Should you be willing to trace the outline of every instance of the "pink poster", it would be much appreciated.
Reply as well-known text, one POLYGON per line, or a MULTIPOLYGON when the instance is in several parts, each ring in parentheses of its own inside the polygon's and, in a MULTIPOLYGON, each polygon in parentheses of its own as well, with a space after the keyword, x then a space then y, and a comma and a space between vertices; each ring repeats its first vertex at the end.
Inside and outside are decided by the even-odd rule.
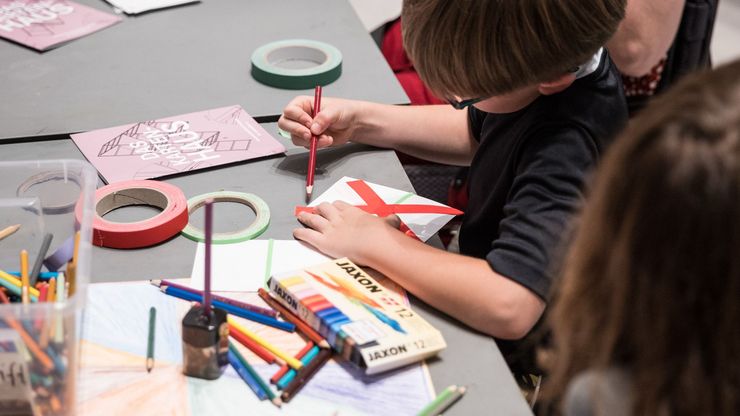
POLYGON ((119 22, 121 18, 71 1, 63 0, 0 0, 0 37, 5 38, 41 51, 45 51, 68 41, 76 39, 107 27, 119 22))
POLYGON ((197 112, 71 135, 72 139, 85 156, 96 168, 108 183, 137 179, 150 179, 277 154, 285 152, 285 147, 270 135, 239 105, 197 112))

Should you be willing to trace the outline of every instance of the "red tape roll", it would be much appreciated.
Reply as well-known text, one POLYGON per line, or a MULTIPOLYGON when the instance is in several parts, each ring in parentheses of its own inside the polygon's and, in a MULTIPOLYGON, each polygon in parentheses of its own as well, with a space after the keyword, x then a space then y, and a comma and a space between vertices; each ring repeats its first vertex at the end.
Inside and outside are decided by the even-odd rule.
MULTIPOLYGON (((93 222, 93 245, 112 248, 140 248, 157 244, 170 238, 180 232, 188 223, 187 201, 182 191, 175 186, 161 182, 146 180, 134 180, 110 184, 95 191, 95 216, 93 222), (112 222, 103 218, 104 215, 118 208, 136 205, 146 205, 161 208, 162 212, 151 218, 141 221, 126 223, 112 222)), ((78 223, 82 216, 82 206, 78 204, 75 211, 78 223)))

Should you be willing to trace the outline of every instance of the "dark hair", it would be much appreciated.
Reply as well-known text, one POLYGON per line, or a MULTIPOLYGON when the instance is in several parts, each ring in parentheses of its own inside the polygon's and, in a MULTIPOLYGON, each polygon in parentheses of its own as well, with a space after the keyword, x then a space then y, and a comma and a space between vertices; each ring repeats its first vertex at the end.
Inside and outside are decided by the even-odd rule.
POLYGON ((716 70, 691 76, 654 101, 610 148, 600 168, 566 259, 549 320, 553 332, 554 348, 549 386, 551 395, 558 398, 575 375, 584 371, 620 367, 627 369, 632 379, 633 415, 736 415, 740 409, 740 60, 716 70))
POLYGON ((449 97, 456 95, 464 97, 492 96, 512 91, 525 86, 552 80, 587 61, 613 35, 625 13, 626 0, 405 0, 402 12, 404 46, 421 78, 438 96, 449 97))

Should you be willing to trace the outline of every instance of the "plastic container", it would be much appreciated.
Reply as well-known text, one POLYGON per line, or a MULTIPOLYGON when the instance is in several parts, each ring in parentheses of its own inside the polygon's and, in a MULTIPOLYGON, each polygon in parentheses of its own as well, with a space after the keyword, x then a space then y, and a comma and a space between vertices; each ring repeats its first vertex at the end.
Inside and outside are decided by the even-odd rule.
POLYGON ((0 304, 0 414, 76 415, 76 388, 78 380, 80 337, 82 314, 90 272, 91 245, 90 240, 94 206, 94 193, 98 180, 96 172, 88 163, 76 160, 0 162, 0 230, 15 224, 21 224, 19 230, 0 241, 0 270, 10 273, 20 271, 20 250, 28 250, 29 271, 33 268, 45 234, 50 232, 54 236, 47 256, 51 254, 79 229, 80 237, 73 288, 65 302, 52 302, 0 304), (81 221, 77 223, 74 210, 76 204, 82 204, 81 221))

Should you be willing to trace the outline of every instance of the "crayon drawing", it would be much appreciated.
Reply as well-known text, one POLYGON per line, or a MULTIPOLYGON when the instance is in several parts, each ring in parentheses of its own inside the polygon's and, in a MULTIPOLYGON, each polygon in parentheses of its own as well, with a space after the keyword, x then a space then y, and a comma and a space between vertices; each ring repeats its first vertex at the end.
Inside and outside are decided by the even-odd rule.
MULTIPOLYGON (((181 374, 180 323, 189 306, 187 302, 164 295, 155 287, 145 282, 94 284, 90 286, 82 336, 82 364, 79 388, 80 412, 84 415, 155 415, 244 414, 247 408, 251 414, 278 415, 319 415, 414 414, 435 396, 425 365, 410 366, 378 376, 364 376, 349 363, 330 361, 291 402, 278 409, 267 401, 259 401, 232 368, 228 368, 222 377, 215 381, 187 378, 181 374), (145 369, 148 325, 148 311, 151 306, 157 307, 157 322, 155 348, 155 366, 150 374, 145 369)), ((303 347, 304 342, 299 336, 240 319, 242 324, 266 338, 275 345, 293 355, 303 347)), ((238 344, 239 350, 266 380, 280 368, 276 365, 269 365, 238 344)), ((252 303, 264 305, 255 293, 239 294, 229 292, 228 296, 252 303)))

